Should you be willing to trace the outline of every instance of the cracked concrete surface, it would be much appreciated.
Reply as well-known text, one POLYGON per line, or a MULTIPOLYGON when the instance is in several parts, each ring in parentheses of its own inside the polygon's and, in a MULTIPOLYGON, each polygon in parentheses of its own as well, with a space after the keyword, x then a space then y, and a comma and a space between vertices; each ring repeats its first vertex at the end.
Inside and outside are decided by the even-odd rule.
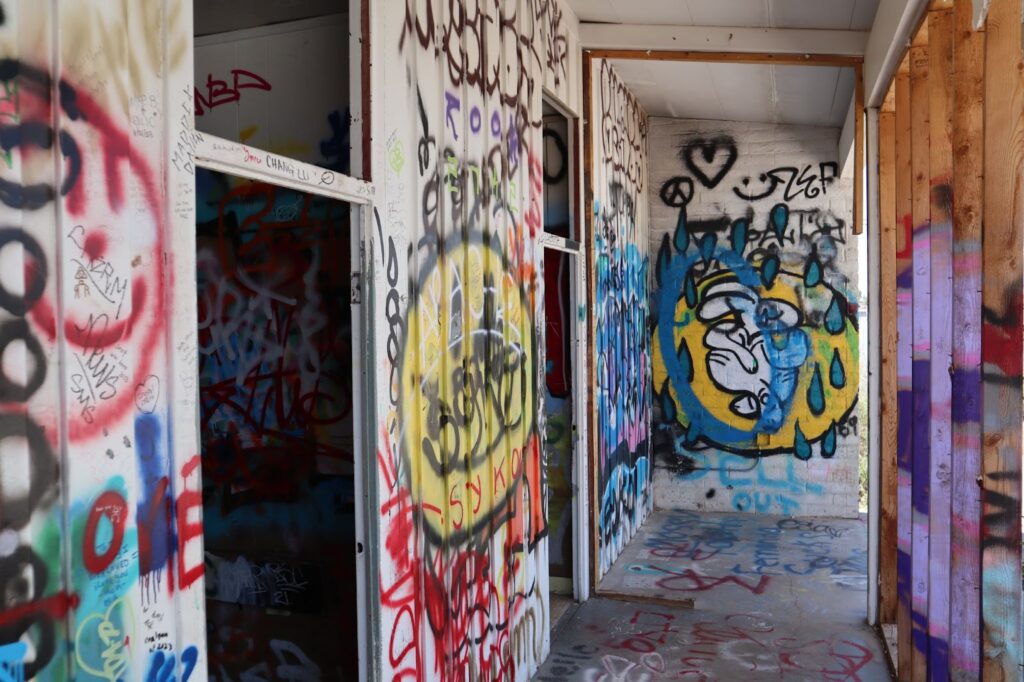
POLYGON ((701 682, 756 680, 870 681, 891 679, 883 647, 874 630, 865 624, 867 589, 866 525, 862 519, 790 519, 778 516, 671 511, 654 513, 602 581, 599 590, 630 598, 649 597, 656 601, 648 604, 598 596, 580 606, 553 636, 552 652, 535 679, 640 682, 667 679, 701 682))

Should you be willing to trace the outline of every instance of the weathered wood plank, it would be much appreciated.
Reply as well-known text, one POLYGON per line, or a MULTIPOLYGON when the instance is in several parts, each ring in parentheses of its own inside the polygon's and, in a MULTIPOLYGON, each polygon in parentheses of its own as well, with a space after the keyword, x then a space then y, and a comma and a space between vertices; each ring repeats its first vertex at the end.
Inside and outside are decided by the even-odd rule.
POLYGON ((929 571, 930 414, 931 377, 930 372, 931 299, 930 254, 930 191, 929 66, 926 25, 920 31, 910 51, 912 201, 912 268, 913 272, 912 319, 912 391, 913 397, 912 420, 913 437, 912 474, 912 581, 911 585, 912 621, 911 643, 913 663, 911 680, 926 680, 929 645, 928 629, 929 571))
POLYGON ((912 669, 911 623, 912 543, 912 478, 911 474, 913 437, 912 426, 913 397, 912 390, 912 210, 911 119, 909 55, 906 55, 897 73, 895 83, 896 152, 896 207, 898 219, 896 239, 897 333, 897 401, 898 416, 897 445, 898 478, 897 591, 898 596, 897 633, 899 658, 898 665, 899 679, 909 680, 912 669))
POLYGON ((982 594, 983 680, 1021 680, 1021 451, 1022 395, 1022 288, 1024 281, 1022 228, 1024 224, 1021 165, 1024 152, 1024 85, 1021 73, 1021 6, 1019 0, 991 0, 986 25, 984 234, 983 243, 983 320, 982 343, 983 390, 982 594))
POLYGON ((962 0, 954 4, 954 104, 952 126, 952 141, 954 154, 953 279, 953 326, 952 419, 954 455, 952 459, 950 627, 950 678, 956 682, 977 680, 980 672, 980 542, 980 489, 977 482, 980 473, 981 339, 981 224, 983 196, 984 33, 972 31, 972 4, 962 0))
POLYGON ((953 173, 952 118, 953 15, 951 6, 941 5, 928 13, 928 72, 930 207, 930 355, 929 490, 928 629, 929 639, 928 662, 930 680, 949 680, 950 517, 952 428, 951 422, 952 309, 952 177, 953 173))
POLYGON ((880 308, 880 425, 881 451, 880 518, 880 553, 879 558, 880 606, 879 615, 881 623, 895 623, 897 618, 897 515, 898 511, 897 490, 897 433, 898 419, 896 363, 897 347, 896 254, 897 229, 896 186, 896 121, 894 88, 890 88, 890 96, 879 115, 879 235, 880 243, 878 304, 880 308))

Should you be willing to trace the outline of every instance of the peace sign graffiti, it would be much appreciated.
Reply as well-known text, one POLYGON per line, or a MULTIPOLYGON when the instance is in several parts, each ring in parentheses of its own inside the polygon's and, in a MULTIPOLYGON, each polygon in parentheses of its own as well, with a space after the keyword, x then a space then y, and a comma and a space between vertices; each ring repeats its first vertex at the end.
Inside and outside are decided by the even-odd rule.
POLYGON ((664 183, 660 191, 660 196, 662 200, 666 205, 674 207, 682 207, 687 205, 693 196, 694 188, 692 178, 677 176, 670 179, 664 183))

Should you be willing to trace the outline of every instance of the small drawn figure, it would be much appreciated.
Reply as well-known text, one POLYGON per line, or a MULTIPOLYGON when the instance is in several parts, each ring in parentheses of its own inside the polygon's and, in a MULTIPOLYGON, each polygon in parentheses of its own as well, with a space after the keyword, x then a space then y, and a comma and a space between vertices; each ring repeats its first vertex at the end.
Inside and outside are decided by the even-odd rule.
POLYGON ((75 274, 76 283, 74 289, 75 298, 88 298, 91 293, 87 284, 88 275, 82 265, 79 265, 75 274))

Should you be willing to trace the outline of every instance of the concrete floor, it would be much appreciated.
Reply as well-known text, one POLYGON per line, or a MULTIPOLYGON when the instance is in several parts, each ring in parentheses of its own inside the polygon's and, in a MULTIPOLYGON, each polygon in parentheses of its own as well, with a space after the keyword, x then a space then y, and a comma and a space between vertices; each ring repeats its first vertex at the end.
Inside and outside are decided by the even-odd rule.
POLYGON ((602 581, 600 591, 615 593, 616 597, 596 597, 579 606, 553 634, 552 653, 539 672, 536 680, 600 680, 627 682, 667 679, 701 682, 761 680, 868 681, 891 679, 883 647, 874 631, 865 625, 867 572, 865 521, 838 519, 789 519, 764 515, 675 512, 654 512, 602 581))

